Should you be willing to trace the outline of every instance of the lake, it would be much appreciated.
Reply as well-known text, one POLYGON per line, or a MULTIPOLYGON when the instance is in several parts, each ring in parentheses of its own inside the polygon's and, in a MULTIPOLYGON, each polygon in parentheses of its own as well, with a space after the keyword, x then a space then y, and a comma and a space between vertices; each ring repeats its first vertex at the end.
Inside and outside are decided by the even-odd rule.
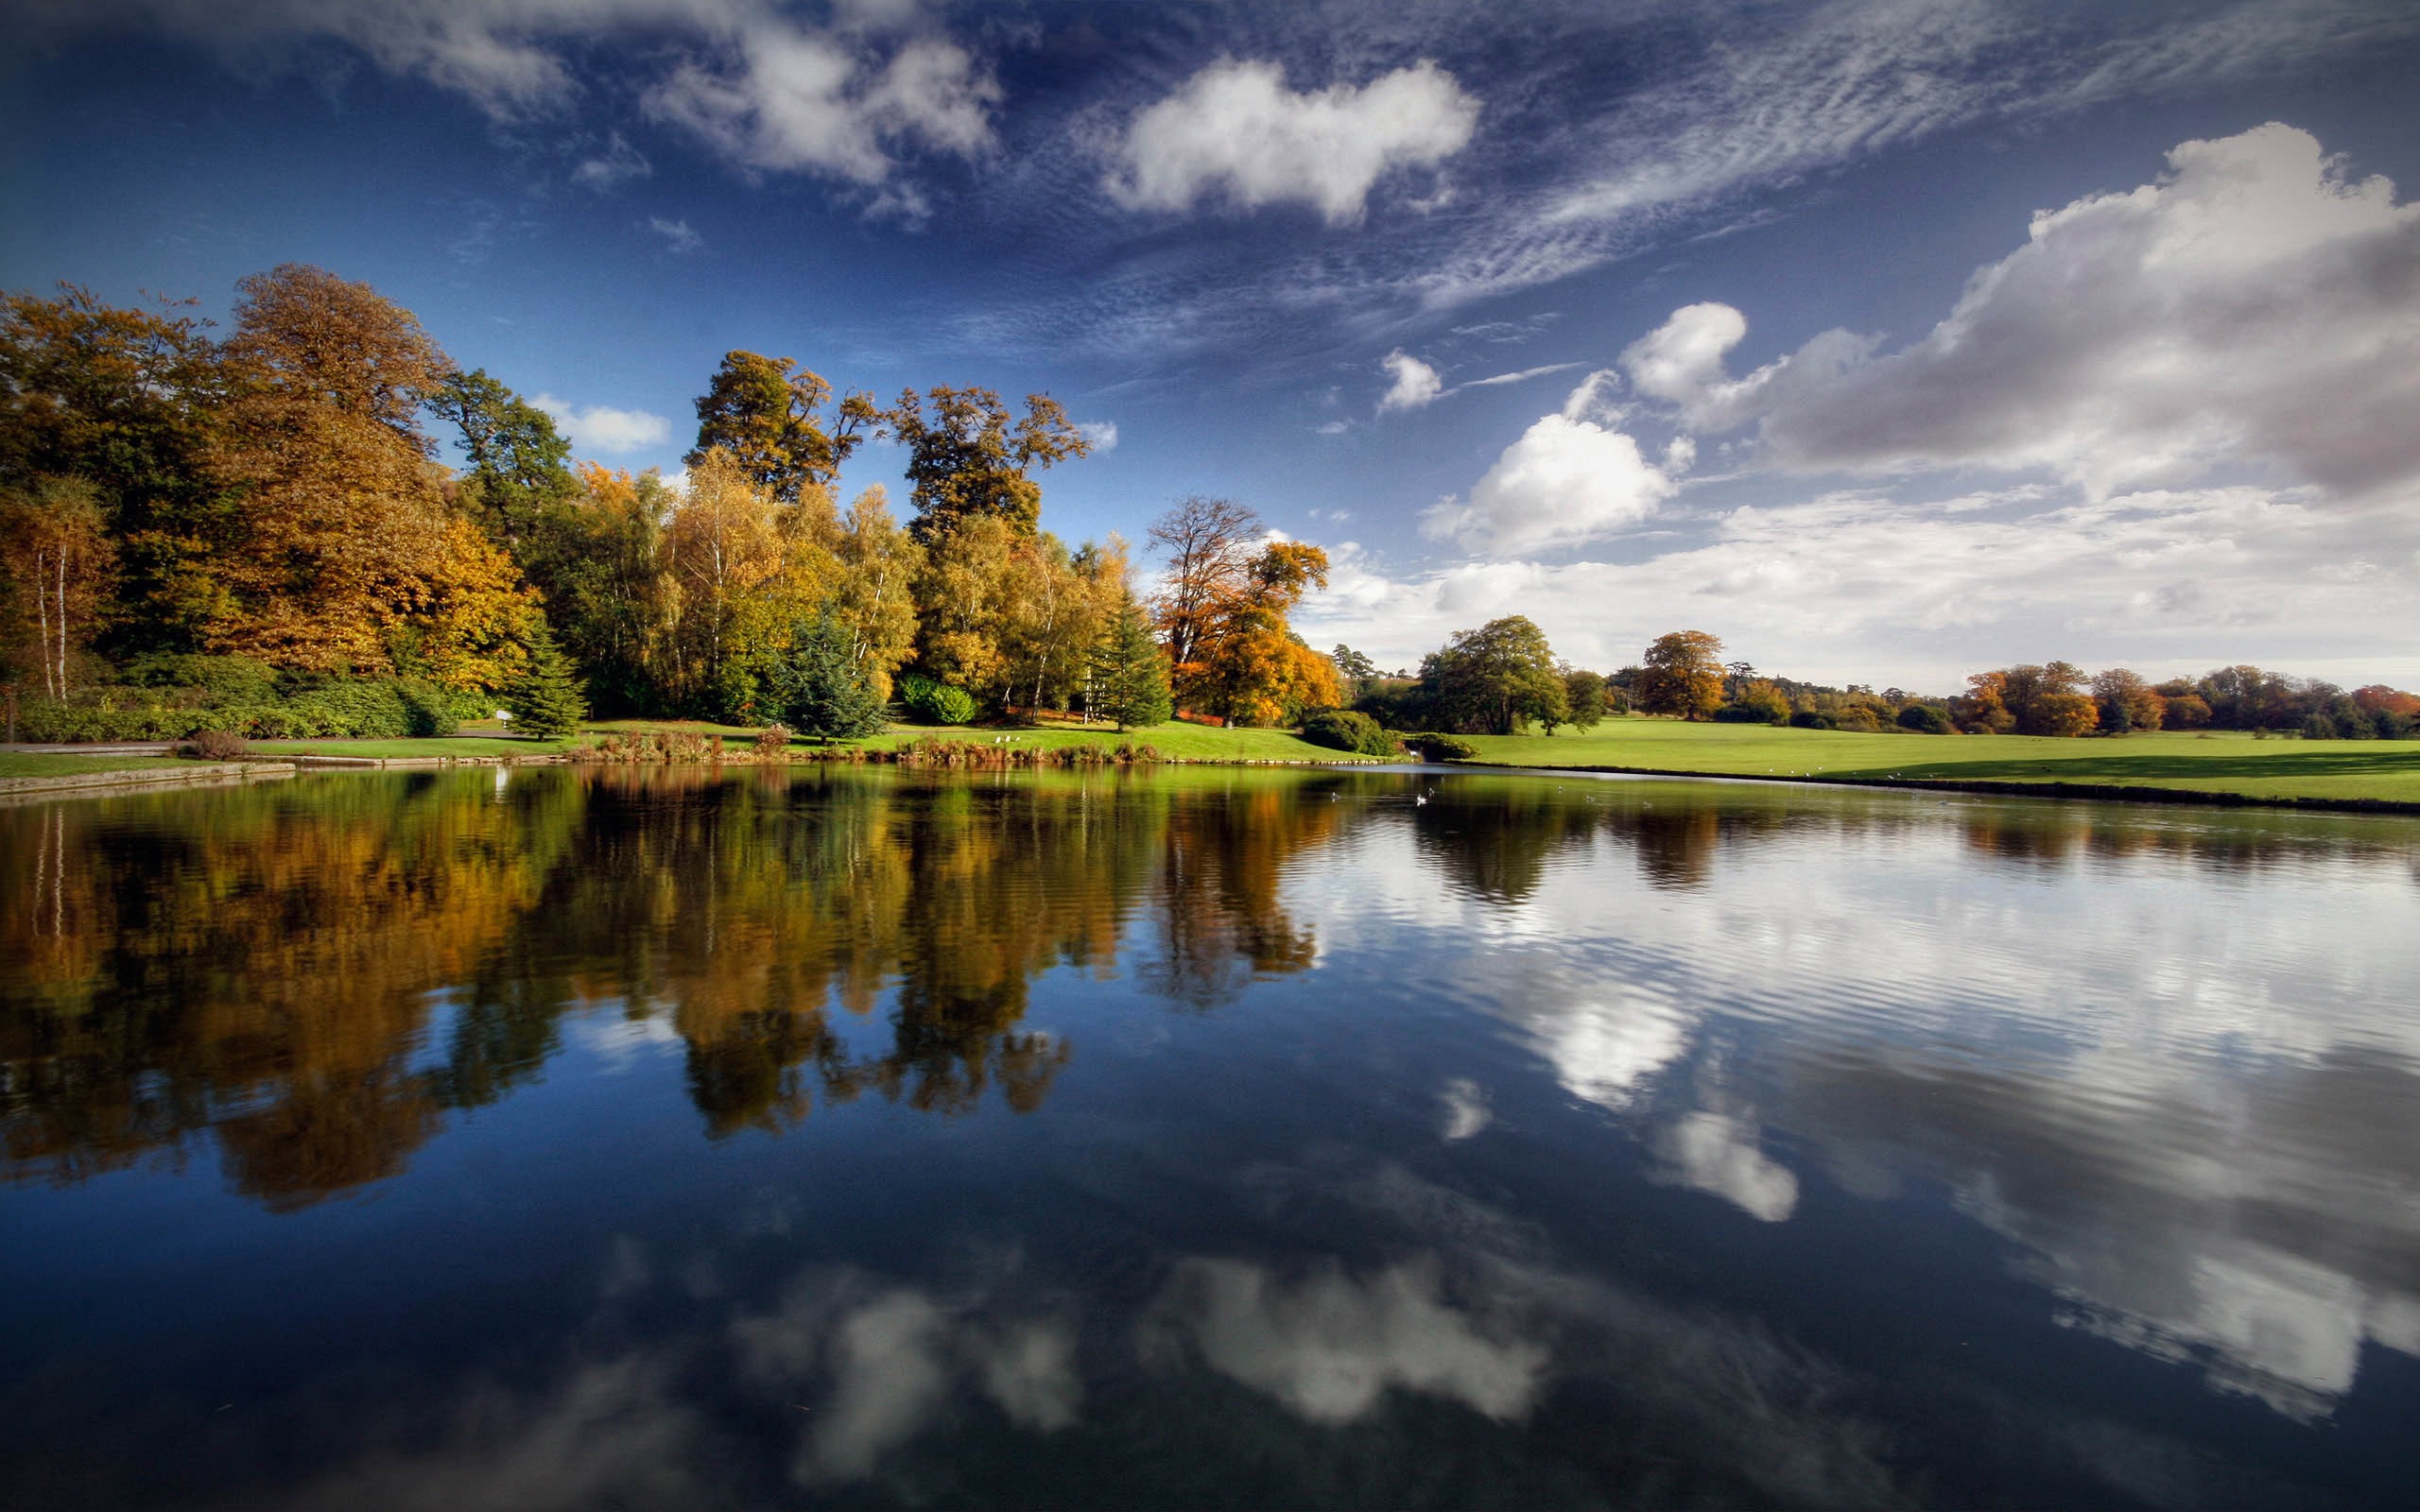
POLYGON ((0 810, 0 1503, 26 1507, 1155 1506, 2378 1506, 2409 1502, 2420 1434, 2420 823, 2403 819, 1480 772, 1206 770, 973 776, 843 768, 354 773, 0 810))

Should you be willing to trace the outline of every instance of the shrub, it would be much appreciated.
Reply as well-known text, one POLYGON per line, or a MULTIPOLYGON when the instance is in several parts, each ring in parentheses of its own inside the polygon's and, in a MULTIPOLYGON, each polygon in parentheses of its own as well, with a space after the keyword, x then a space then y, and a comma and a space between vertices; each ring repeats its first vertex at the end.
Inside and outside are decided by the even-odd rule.
POLYGON ((1954 725, 1946 710, 1935 705, 1924 704, 1910 704, 1898 713, 1895 722, 1900 728, 1919 733, 1943 735, 1954 733, 1954 725))
POLYGON ((1859 705, 1852 705, 1840 711, 1835 717, 1835 728, 1853 732, 1877 732, 1881 726, 1873 709, 1859 705))
POLYGON ((204 729, 197 731, 178 747, 178 755, 210 761, 239 761, 251 756, 251 748, 239 734, 222 729, 204 729))
POLYGON ((1792 728, 1821 730, 1837 729, 1837 722, 1833 715, 1820 711, 1804 710, 1793 713, 1789 719, 1789 724, 1792 728))
POLYGON ((1739 704, 1730 704, 1717 709, 1711 717, 1716 722, 1767 724, 1777 723, 1769 710, 1739 704))
POLYGON ((954 726, 969 724, 976 716, 979 709, 974 697, 963 689, 937 682, 927 678, 912 675, 901 680, 901 701, 912 723, 954 726))
POLYGON ((1311 716, 1302 726, 1303 738, 1314 744, 1358 754, 1391 756, 1401 754, 1402 742, 1367 714, 1347 710, 1331 710, 1311 716))
POLYGON ((408 735, 417 738, 440 738, 452 736, 458 732, 459 720, 455 700, 446 691, 433 684, 418 681, 406 681, 398 684, 398 693, 404 704, 408 735))
POLYGON ((406 738, 411 732, 411 712, 397 682, 366 679, 328 683, 299 694, 287 700, 287 708, 302 722, 301 739, 331 736, 385 739, 406 738))
POLYGON ((786 762, 792 733, 786 726, 776 723, 759 730, 754 739, 755 753, 760 761, 786 762))
POLYGON ((273 702, 276 698, 276 672, 270 665, 245 657, 157 653, 135 658, 125 666, 122 678, 130 686, 180 690, 191 695, 189 701, 200 707, 250 706, 273 702))
POLYGON ((1478 755, 1478 747, 1457 736, 1441 732, 1427 731, 1408 734, 1402 737, 1406 745, 1417 748, 1427 760, 1443 761, 1468 760, 1478 755))

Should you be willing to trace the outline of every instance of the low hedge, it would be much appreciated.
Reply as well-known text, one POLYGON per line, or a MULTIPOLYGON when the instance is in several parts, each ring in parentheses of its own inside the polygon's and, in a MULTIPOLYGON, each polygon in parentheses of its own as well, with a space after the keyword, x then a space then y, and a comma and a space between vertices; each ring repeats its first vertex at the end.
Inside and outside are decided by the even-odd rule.
MULTIPOLYGON (((256 739, 442 737, 458 731, 462 696, 431 684, 401 679, 318 682, 280 700, 273 692, 254 701, 193 703, 194 684, 100 687, 74 694, 67 699, 30 697, 20 703, 19 734, 26 741, 69 744, 182 741, 208 729, 256 739)), ((185 661, 239 662, 233 658, 182 658, 185 661)))

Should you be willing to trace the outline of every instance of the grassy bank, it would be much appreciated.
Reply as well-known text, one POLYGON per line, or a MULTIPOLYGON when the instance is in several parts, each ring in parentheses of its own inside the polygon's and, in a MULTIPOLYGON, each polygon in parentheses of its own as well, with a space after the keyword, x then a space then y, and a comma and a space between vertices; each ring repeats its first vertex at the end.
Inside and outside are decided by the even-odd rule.
POLYGON ((1585 735, 1566 728, 1552 736, 1468 737, 1485 765, 1667 772, 1757 778, 1806 778, 1889 783, 2001 783, 2202 793, 2274 802, 2420 802, 2420 742, 2331 741, 2256 737, 2244 732, 2162 732, 2112 737, 1929 736, 1908 733, 1871 734, 1629 717, 1606 721, 1585 735))
POLYGON ((0 780, 55 777, 95 772, 128 771, 188 767, 194 764, 173 757, 43 753, 0 751, 0 780))
MULTIPOLYGON (((1050 722, 1019 729, 891 725, 879 734, 834 746, 887 752, 929 738, 981 746, 1052 750, 1089 746, 1110 750, 1123 745, 1150 746, 1165 759, 1192 762, 1322 762, 1354 760, 1349 754, 1309 743, 1288 730, 1219 729, 1174 722, 1121 733, 1109 727, 1050 722)), ((391 740, 331 739, 251 742, 252 750, 267 757, 320 756, 391 759, 433 758, 526 758, 557 754, 613 733, 672 732, 700 737, 722 736, 727 755, 735 761, 752 758, 756 729, 698 721, 627 719, 588 723, 575 741, 539 742, 507 734, 501 729, 467 724, 453 737, 391 740)), ((797 756, 823 747, 821 742, 799 737, 790 747, 797 756)))

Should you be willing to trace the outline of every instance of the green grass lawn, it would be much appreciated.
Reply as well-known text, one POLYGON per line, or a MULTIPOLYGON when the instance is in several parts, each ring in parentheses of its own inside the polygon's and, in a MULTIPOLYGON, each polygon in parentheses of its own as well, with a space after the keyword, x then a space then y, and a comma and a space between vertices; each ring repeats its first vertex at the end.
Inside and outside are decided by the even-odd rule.
POLYGON ((187 767, 197 765, 173 757, 137 756, 90 756, 69 753, 0 752, 0 779, 38 778, 78 775, 82 773, 187 767))
POLYGON ((1468 737, 1487 765, 1670 771, 1754 778, 1812 776, 1865 782, 1960 781, 2133 786, 2229 794, 2266 799, 2377 799, 2420 803, 2420 742, 2327 741, 2254 737, 2245 732, 2162 732, 2112 737, 1927 736, 1903 732, 1868 734, 1745 725, 1700 724, 1633 716, 1606 721, 1585 735, 1565 727, 1553 736, 1468 737))
POLYGON ((1047 723, 1026 729, 897 726, 859 743, 870 748, 893 748, 927 737, 988 744, 997 741, 1033 747, 1055 748, 1084 745, 1149 745, 1165 757, 1192 760, 1317 762, 1353 760, 1352 754, 1309 743, 1289 730, 1214 728, 1172 721, 1158 726, 1119 733, 1113 727, 1047 723))
MULTIPOLYGON (((1030 747, 1057 748, 1084 745, 1150 745, 1166 757, 1192 760, 1319 762, 1352 759, 1349 754, 1312 744, 1287 730, 1218 729, 1176 722, 1121 733, 1111 728, 1051 721, 1026 728, 890 726, 882 733, 851 743, 871 749, 893 749, 926 737, 988 745, 996 742, 1030 747)), ((610 732, 677 731, 702 736, 720 734, 734 757, 752 747, 756 729, 687 720, 618 719, 585 723, 577 741, 539 742, 512 736, 493 721, 468 723, 453 737, 383 740, 326 739, 251 742, 252 750, 270 759, 298 755, 398 758, 531 756, 560 752, 610 732)), ((792 747, 801 750, 820 743, 800 737, 792 747)))

